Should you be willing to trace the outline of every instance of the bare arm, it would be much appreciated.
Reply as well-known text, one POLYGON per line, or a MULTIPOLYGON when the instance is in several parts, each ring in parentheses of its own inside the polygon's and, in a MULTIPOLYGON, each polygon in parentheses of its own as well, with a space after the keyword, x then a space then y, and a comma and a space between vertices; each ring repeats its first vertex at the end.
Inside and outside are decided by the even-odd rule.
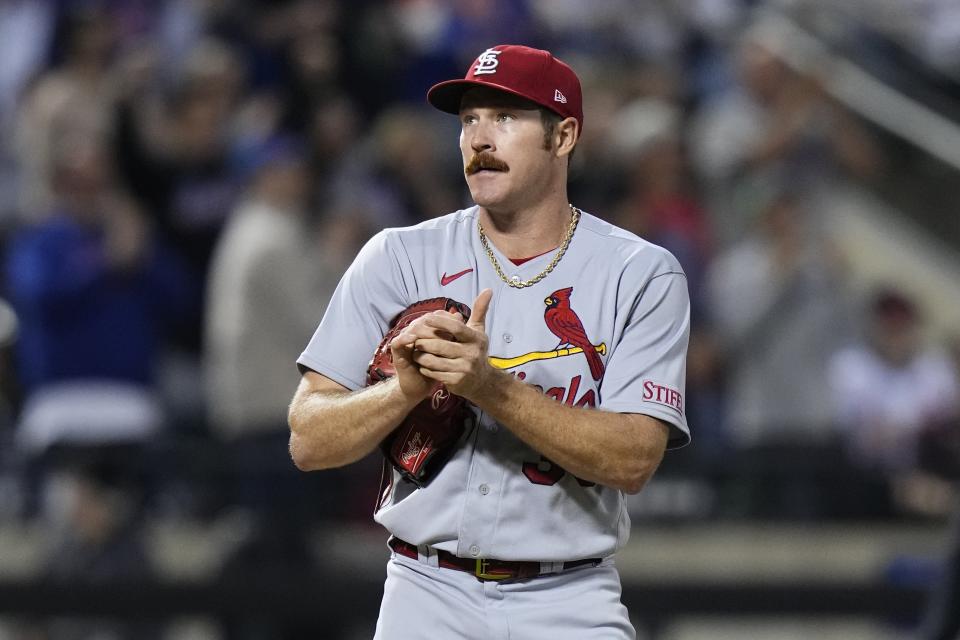
POLYGON ((539 392, 530 386, 503 372, 495 370, 488 381, 471 400, 537 451, 577 477, 632 493, 639 492, 656 470, 665 452, 670 430, 665 423, 649 416, 567 406, 539 392))
POLYGON ((429 392, 433 382, 420 375, 412 361, 412 344, 404 344, 399 337, 390 344, 397 376, 378 384, 352 392, 341 385, 316 372, 307 371, 303 376, 289 408, 288 421, 291 430, 290 450, 295 466, 304 471, 338 467, 357 461, 373 450, 429 392))
POLYGON ((618 413, 571 407, 558 403, 511 376, 492 367, 487 360, 487 339, 484 329, 485 315, 492 294, 485 289, 474 303, 474 313, 466 325, 448 314, 432 313, 411 324, 400 336, 405 342, 415 341, 416 349, 413 357, 425 377, 445 383, 450 391, 466 398, 490 415, 537 451, 579 478, 634 493, 640 490, 659 465, 667 445, 669 430, 665 423, 644 415, 618 413), (443 335, 453 335, 455 342, 437 336, 438 331, 443 335))

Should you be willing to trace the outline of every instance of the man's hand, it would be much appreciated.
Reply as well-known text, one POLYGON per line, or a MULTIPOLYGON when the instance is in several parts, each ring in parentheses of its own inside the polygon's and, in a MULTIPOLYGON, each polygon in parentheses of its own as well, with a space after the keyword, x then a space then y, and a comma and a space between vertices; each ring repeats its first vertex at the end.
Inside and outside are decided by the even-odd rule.
POLYGON ((397 340, 404 344, 413 344, 412 360, 419 368, 419 373, 427 379, 444 383, 451 393, 475 401, 496 371, 488 362, 488 340, 485 330, 485 317, 492 298, 492 289, 484 289, 478 296, 472 306, 473 311, 469 320, 465 323, 455 314, 439 311, 420 317, 398 336, 397 340))
POLYGON ((108 198, 102 203, 104 222, 104 244, 107 261, 112 268, 128 272, 135 271, 144 261, 149 245, 149 228, 144 214, 130 201, 120 198, 108 198))
POLYGON ((422 374, 419 366, 414 360, 414 348, 415 340, 404 331, 391 341, 390 347, 397 380, 401 391, 411 404, 418 403, 430 395, 436 382, 422 374))

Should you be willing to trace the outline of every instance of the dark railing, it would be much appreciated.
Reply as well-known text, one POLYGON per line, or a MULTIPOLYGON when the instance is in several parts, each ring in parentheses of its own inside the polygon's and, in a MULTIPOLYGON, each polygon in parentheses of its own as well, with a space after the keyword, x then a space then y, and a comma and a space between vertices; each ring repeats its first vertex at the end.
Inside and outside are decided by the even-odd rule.
MULTIPOLYGON (((270 575, 269 570, 254 580, 189 584, 150 582, 134 584, 61 585, 38 582, 0 582, 0 613, 30 616, 90 616, 134 619, 163 618, 186 615, 239 616, 261 615, 280 620, 309 620, 368 621, 376 618, 384 576, 340 570, 313 575, 270 575)), ((729 584, 679 583, 666 585, 624 581, 623 600, 640 618, 661 621, 680 615, 812 615, 912 619, 918 616, 925 598, 925 591, 914 587, 849 584, 765 584, 757 582, 729 584)))

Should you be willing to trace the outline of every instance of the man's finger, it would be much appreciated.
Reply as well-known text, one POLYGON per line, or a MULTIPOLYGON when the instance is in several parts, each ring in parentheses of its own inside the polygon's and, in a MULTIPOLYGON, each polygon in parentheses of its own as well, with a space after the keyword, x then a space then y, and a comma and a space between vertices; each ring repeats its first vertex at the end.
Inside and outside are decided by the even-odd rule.
POLYGON ((452 338, 461 342, 466 341, 475 330, 470 328, 459 319, 440 311, 440 313, 424 316, 424 324, 432 329, 433 335, 423 335, 422 337, 452 338), (443 335, 444 332, 450 335, 443 335))
POLYGON ((464 361, 457 359, 451 359, 424 352, 416 352, 413 357, 414 362, 421 368, 436 372, 463 372, 466 368, 464 361))
POLYGON ((400 333, 391 340, 390 344, 391 350, 401 350, 405 349, 410 350, 415 343, 416 337, 408 334, 400 333))
POLYGON ((434 371, 421 366, 419 369, 419 373, 425 377, 445 384, 449 388, 453 385, 460 382, 463 377, 461 373, 455 372, 434 371))
POLYGON ((427 338, 423 339, 418 339, 415 345, 416 351, 423 352, 446 358, 458 358, 463 356, 464 352, 464 345, 461 343, 440 338, 427 338))
POLYGON ((486 288, 479 293, 473 304, 471 316, 467 322, 467 326, 485 333, 485 318, 491 302, 493 293, 491 288, 486 288))
POLYGON ((427 321, 426 323, 425 317, 420 319, 415 323, 410 325, 402 330, 398 337, 411 344, 417 340, 427 338, 438 338, 447 337, 440 334, 443 329, 442 327, 431 326, 427 321))
POLYGON ((401 336, 397 336, 390 342, 390 347, 393 358, 394 367, 398 370, 415 365, 412 358, 413 350, 413 343, 404 341, 401 336))

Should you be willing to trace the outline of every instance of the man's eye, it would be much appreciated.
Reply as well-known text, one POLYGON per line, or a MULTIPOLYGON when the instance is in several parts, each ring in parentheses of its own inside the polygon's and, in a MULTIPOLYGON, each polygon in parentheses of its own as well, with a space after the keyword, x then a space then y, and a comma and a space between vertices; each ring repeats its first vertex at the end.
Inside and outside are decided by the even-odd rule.
POLYGON ((467 124, 473 124, 476 120, 477 119, 473 116, 464 116, 462 119, 462 123, 466 125, 467 124))
POLYGON ((512 114, 508 113, 502 113, 498 115, 498 121, 503 121, 514 120, 515 118, 516 117, 512 114))

